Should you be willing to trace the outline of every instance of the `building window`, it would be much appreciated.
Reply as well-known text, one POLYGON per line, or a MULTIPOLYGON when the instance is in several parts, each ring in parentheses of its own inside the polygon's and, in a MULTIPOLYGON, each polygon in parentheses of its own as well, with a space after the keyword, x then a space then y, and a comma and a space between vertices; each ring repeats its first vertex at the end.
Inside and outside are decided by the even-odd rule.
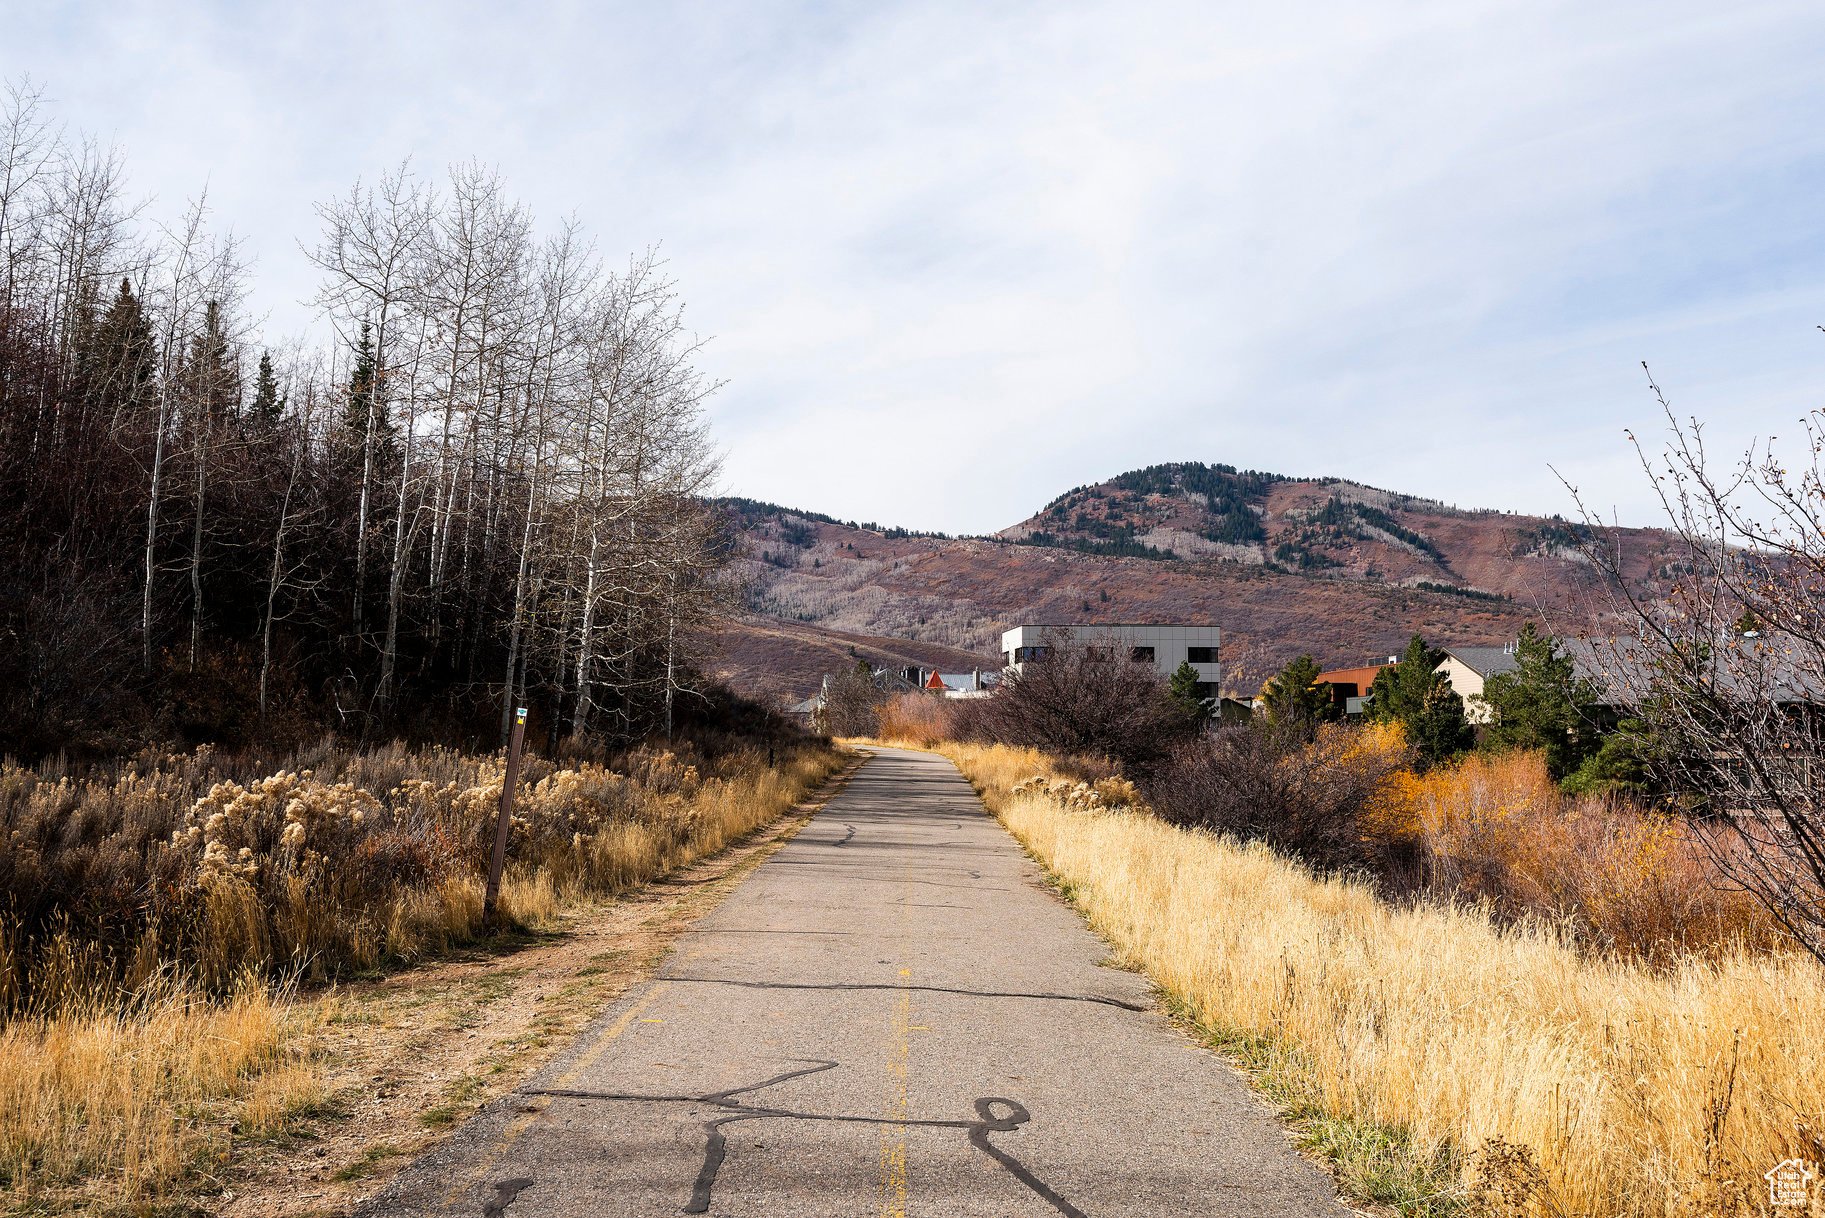
POLYGON ((1015 652, 1015 658, 1016 662, 1036 661, 1043 658, 1048 649, 1043 646, 1018 647, 1015 652))
POLYGON ((1194 687, 1195 696, 1200 700, 1212 699, 1218 697, 1218 687, 1216 683, 1210 682, 1197 682, 1194 687))
POLYGON ((1147 646, 1136 646, 1131 649, 1130 660, 1136 662, 1153 662, 1155 658, 1155 648, 1147 646))
POLYGON ((1194 664, 1210 664, 1217 663, 1218 648, 1214 647, 1202 647, 1194 646, 1187 649, 1187 661, 1194 664))

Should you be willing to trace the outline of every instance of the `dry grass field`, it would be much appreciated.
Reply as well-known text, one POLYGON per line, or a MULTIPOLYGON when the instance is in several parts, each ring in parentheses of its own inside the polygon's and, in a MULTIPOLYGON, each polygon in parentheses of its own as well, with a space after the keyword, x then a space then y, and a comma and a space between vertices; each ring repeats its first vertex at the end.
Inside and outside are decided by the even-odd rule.
POLYGON ((1825 1109, 1825 975, 1810 957, 1741 945, 1656 959, 1594 949, 1563 922, 1499 919, 1487 905, 1387 903, 1362 882, 1316 875, 1266 850, 1168 826, 1132 807, 1076 807, 1029 777, 1056 773, 1041 754, 1002 747, 944 746, 1004 823, 1044 865, 1102 933, 1210 1035, 1273 1080, 1275 1092, 1303 1115, 1308 1142, 1331 1157, 1356 1195, 1399 1202, 1403 1194, 1371 1176, 1394 1169, 1427 1187, 1404 1195, 1404 1211, 1440 1213, 1481 1206, 1511 1214, 1670 1216, 1762 1212, 1762 1174, 1784 1158, 1825 1159, 1816 1122, 1825 1109))
MULTIPOLYGON (((480 860, 501 791, 500 759, 393 748, 358 755, 322 748, 304 764, 247 782, 221 778, 207 754, 164 758, 85 781, 10 766, 0 775, 5 817, 12 828, 15 910, 67 872, 138 876, 166 902, 134 937, 91 900, 28 925, 15 914, 0 937, 0 988, 11 1014, 0 1026, 0 1204, 13 1213, 85 1207, 146 1213, 183 1188, 210 1184, 235 1140, 274 1138, 325 1103, 326 1006, 290 1000, 295 987, 424 957, 482 936, 480 860), (87 824, 97 840, 86 844, 69 826, 87 824)), ((539 925, 565 905, 622 892, 718 851, 776 819, 841 764, 839 752, 805 747, 767 767, 764 753, 738 752, 701 766, 670 752, 637 752, 619 764, 531 765, 518 803, 502 909, 509 925, 539 925)))

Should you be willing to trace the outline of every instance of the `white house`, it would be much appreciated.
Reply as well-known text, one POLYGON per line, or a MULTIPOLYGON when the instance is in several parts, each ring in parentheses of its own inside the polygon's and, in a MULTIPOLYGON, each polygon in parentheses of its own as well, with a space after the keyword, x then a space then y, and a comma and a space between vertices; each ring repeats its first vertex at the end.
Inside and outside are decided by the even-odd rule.
POLYGON ((1492 718, 1491 708, 1481 700, 1488 679, 1519 667, 1514 643, 1498 647, 1449 647, 1445 649, 1446 657, 1436 670, 1446 675, 1452 688, 1464 701, 1467 719, 1474 724, 1487 724, 1492 718))
POLYGON ((1218 697, 1221 632, 1216 626, 1172 624, 1114 624, 1068 625, 1022 624, 1002 633, 1002 649, 1005 666, 1018 672, 1023 664, 1039 657, 1048 643, 1048 637, 1062 635, 1079 645, 1108 640, 1137 662, 1150 662, 1162 676, 1170 677, 1182 663, 1189 662, 1199 675, 1198 696, 1204 699, 1218 697))

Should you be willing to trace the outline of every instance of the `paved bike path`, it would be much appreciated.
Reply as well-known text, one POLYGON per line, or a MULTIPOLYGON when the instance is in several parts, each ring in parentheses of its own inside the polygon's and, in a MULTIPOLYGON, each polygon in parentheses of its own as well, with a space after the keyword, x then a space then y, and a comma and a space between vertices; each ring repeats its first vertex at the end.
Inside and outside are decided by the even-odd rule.
POLYGON ((357 1212, 364 1215, 482 1214, 491 1218, 616 1218, 637 1215, 946 1216, 1341 1215, 1329 1177, 1292 1152, 1280 1125, 1230 1068, 1186 1039, 1157 1011, 1144 978, 1100 965, 1108 950, 1056 896, 946 758, 881 748, 834 801, 683 938, 657 978, 616 1002, 562 1056, 405 1172, 357 1212))

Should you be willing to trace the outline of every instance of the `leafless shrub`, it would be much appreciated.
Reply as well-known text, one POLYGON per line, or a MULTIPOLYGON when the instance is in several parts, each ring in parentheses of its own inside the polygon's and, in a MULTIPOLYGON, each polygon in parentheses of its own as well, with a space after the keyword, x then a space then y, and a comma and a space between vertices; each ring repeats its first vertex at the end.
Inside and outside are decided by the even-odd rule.
POLYGON ((955 737, 956 710, 962 702, 924 691, 906 691, 887 699, 877 710, 878 734, 882 740, 902 741, 922 747, 930 747, 955 737))
POLYGON ((1805 463, 1790 468, 1769 445, 1755 446, 1718 472, 1705 450, 1701 424, 1680 422, 1651 378, 1649 382, 1671 425, 1667 451, 1653 459, 1635 442, 1643 468, 1652 479, 1680 551, 1664 598, 1647 596, 1625 570, 1620 530, 1591 527, 1585 550, 1606 581, 1611 610, 1627 624, 1624 636, 1596 645, 1611 696, 1644 724, 1649 742, 1648 762, 1660 784, 1685 798, 1720 874, 1756 897, 1813 955, 1825 961, 1825 715, 1825 411, 1806 418, 1805 463))
POLYGON ((879 731, 881 707, 887 702, 889 695, 874 678, 866 661, 831 678, 824 692, 825 702, 816 717, 818 728, 828 735, 836 737, 873 736, 879 731))
POLYGON ((964 724, 977 738, 1039 749, 1058 756, 1109 757, 1136 775, 1152 771, 1179 741, 1187 739, 1197 730, 1191 718, 1169 696, 1165 685, 1150 663, 1132 661, 1114 638, 1076 642, 1060 631, 1048 636, 1042 656, 1025 663, 1020 671, 1007 673, 993 698, 976 700, 964 724))
POLYGON ((1405 751, 1372 746, 1353 725, 1325 724, 1308 740, 1304 733, 1252 727, 1225 727, 1206 737, 1182 743, 1144 789, 1149 803, 1161 818, 1172 824, 1206 829, 1245 840, 1258 840, 1321 869, 1376 865, 1384 873, 1391 860, 1380 857, 1391 843, 1377 840, 1364 824, 1376 807, 1378 794, 1407 761, 1405 751))

